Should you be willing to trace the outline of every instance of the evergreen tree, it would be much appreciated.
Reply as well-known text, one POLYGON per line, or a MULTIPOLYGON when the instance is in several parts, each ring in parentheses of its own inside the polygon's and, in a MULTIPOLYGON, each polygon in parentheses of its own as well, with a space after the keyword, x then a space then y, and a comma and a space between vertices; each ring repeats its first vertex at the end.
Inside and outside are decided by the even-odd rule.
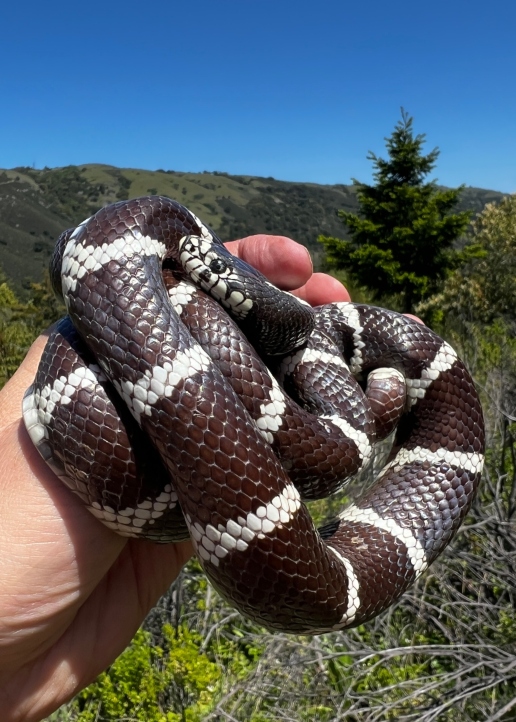
POLYGON ((424 179, 435 166, 440 151, 436 148, 425 156, 422 151, 426 135, 414 135, 412 126, 413 120, 402 108, 402 117, 386 143, 389 158, 385 160, 370 152, 367 157, 374 165, 374 185, 362 184, 354 178, 360 209, 360 215, 339 210, 339 216, 347 227, 351 240, 344 240, 328 237, 319 237, 326 249, 328 262, 335 268, 344 268, 352 281, 368 289, 374 300, 388 300, 404 312, 414 311, 416 304, 437 291, 449 271, 459 265, 461 253, 453 249, 453 242, 466 231, 470 216, 470 212, 450 213, 458 202, 462 187, 444 191, 438 190, 434 181, 425 183, 424 179))

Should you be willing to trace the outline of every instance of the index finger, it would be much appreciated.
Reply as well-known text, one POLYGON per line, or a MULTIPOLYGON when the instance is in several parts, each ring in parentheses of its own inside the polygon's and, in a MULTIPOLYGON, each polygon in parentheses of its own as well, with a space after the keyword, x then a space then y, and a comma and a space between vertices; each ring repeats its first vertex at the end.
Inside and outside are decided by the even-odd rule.
POLYGON ((336 279, 326 274, 320 273, 313 273, 313 266, 310 254, 306 247, 286 237, 259 234, 224 244, 229 251, 263 273, 269 280, 281 289, 292 291, 297 296, 314 306, 337 301, 350 301, 350 295, 344 286, 336 279))
POLYGON ((307 248, 289 238, 281 236, 271 236, 263 234, 258 234, 224 244, 229 251, 263 273, 272 283, 285 290, 292 290, 305 284, 311 276, 313 272, 312 260, 307 248))

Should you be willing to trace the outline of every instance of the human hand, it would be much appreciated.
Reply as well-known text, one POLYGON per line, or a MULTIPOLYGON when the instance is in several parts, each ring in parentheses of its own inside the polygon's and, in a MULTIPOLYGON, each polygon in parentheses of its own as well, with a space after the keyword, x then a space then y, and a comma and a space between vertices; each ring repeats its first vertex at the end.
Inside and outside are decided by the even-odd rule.
MULTIPOLYGON (((168 588, 192 553, 191 543, 162 545, 119 537, 97 521, 48 468, 32 445, 21 419, 21 405, 24 392, 33 380, 46 339, 43 335, 34 344, 17 372, 0 393, 0 560, 0 707, 3 722, 37 722, 59 707, 98 676, 125 648, 150 609, 168 588)), ((231 251, 262 271, 270 280, 314 305, 332 301, 350 300, 347 292, 339 282, 323 274, 313 274, 311 260, 305 248, 286 238, 260 235, 227 244, 231 251)))

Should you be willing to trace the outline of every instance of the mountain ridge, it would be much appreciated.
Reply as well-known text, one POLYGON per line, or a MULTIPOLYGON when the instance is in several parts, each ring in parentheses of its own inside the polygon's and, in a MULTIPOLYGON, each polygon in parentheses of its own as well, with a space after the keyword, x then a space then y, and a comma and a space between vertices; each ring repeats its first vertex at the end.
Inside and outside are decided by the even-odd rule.
MULTIPOLYGON (((321 234, 346 237, 345 229, 336 212, 341 209, 357 212, 356 186, 342 184, 326 185, 286 181, 263 177, 212 172, 193 173, 159 169, 155 171, 111 166, 106 164, 85 164, 77 166, 37 169, 25 167, 0 170, 0 267, 16 290, 22 292, 33 282, 43 278, 57 236, 66 228, 77 224, 105 205, 122 199, 152 194, 165 195, 174 198, 189 208, 214 230, 224 241, 259 233, 289 236, 308 247, 314 257, 316 267, 321 265, 323 254, 316 238, 321 234)), ((469 209, 478 214, 487 202, 500 200, 505 194, 495 191, 467 187, 463 190, 457 210, 469 209)))

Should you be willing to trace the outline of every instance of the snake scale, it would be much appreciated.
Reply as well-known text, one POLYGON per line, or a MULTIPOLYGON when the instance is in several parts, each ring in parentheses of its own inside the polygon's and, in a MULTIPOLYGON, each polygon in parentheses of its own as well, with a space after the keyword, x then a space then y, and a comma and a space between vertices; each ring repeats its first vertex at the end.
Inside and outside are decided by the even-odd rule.
POLYGON ((52 263, 53 288, 64 298, 68 314, 51 333, 34 382, 24 396, 23 415, 30 437, 49 466, 102 522, 119 534, 167 543, 191 537, 201 565, 216 588, 240 611, 270 629, 314 635, 357 625, 384 611, 422 574, 453 538, 470 507, 481 476, 484 448, 483 414, 471 377, 454 350, 426 326, 388 310, 352 303, 336 303, 313 308, 271 285, 260 273, 232 256, 208 227, 180 204, 164 197, 152 196, 112 204, 59 237, 52 263), (328 496, 369 464, 375 444, 396 428, 392 453, 370 488, 322 529, 316 529, 303 501, 328 496))

